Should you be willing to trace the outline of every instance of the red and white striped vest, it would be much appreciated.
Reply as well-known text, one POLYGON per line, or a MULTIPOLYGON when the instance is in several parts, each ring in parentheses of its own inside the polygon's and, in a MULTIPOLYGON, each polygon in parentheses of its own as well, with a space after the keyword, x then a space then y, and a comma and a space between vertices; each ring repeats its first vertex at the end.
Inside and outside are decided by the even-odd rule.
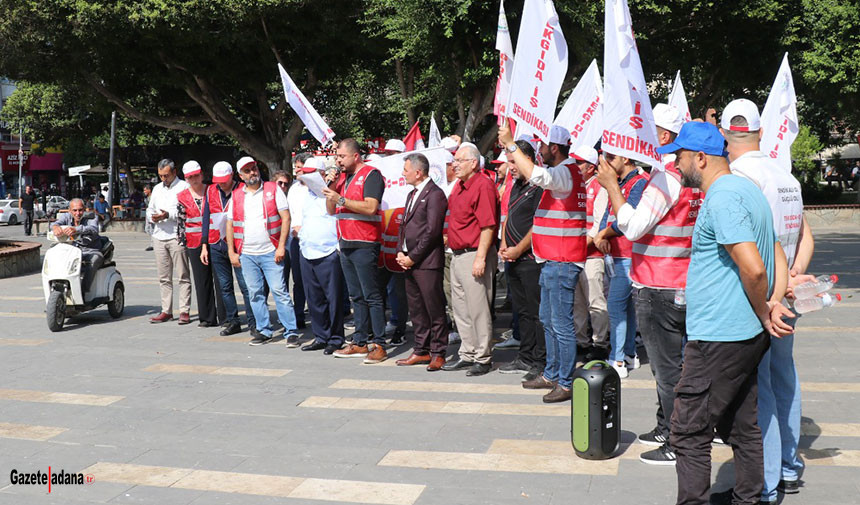
MULTIPOLYGON (((594 201, 601 188, 596 176, 594 176, 588 184, 586 188, 587 192, 586 206, 587 212, 587 217, 586 221, 587 225, 587 229, 589 229, 593 226, 594 218, 594 201)), ((603 254, 598 249, 593 243, 587 246, 587 258, 596 257, 603 258, 603 254)))
MULTIPOLYGON (((703 196, 699 189, 682 187, 678 201, 648 234, 644 235, 632 245, 632 279, 637 283, 646 287, 682 289, 686 287, 686 277, 690 259, 694 227, 703 196)), ((666 173, 680 182, 681 176, 673 162, 666 165, 666 173)))
MULTIPOLYGON (((611 250, 610 253, 614 258, 632 258, 632 242, 622 235, 609 238, 611 250)), ((643 175, 637 173, 636 175, 628 179, 625 184, 620 187, 623 198, 627 199, 631 189, 638 181, 647 180, 643 175)), ((609 218, 608 216, 607 226, 611 225, 615 220, 615 213, 610 201, 608 208, 609 218)))
MULTIPOLYGON (((381 242, 382 211, 378 210, 376 214, 372 215, 359 214, 339 206, 336 211, 338 238, 346 241, 381 242)), ((372 172, 376 170, 373 166, 364 164, 355 174, 347 187, 346 184, 346 173, 341 173, 336 183, 336 191, 346 199, 364 201, 364 193, 363 189, 367 176, 372 172)))
POLYGON ((382 233, 382 244, 380 251, 378 266, 383 267, 394 273, 399 273, 405 270, 396 262, 397 252, 397 246, 399 238, 400 227, 404 218, 405 208, 397 208, 392 211, 388 217, 382 233))
MULTIPOLYGON (((275 182, 269 181, 263 183, 261 191, 263 192, 263 205, 264 215, 266 222, 266 227, 270 240, 276 248, 279 244, 282 221, 277 208, 276 197, 278 191, 281 191, 275 182)), ((234 248, 237 254, 241 254, 244 237, 244 229, 245 195, 244 184, 237 186, 232 195, 233 202, 231 219, 233 224, 234 248)))
POLYGON ((535 214, 532 232, 532 241, 533 251, 536 256, 547 261, 566 262, 584 262, 586 258, 586 213, 587 199, 584 181, 577 165, 569 164, 565 167, 570 171, 573 182, 570 194, 564 199, 553 198, 552 191, 545 190, 535 214))
MULTIPOLYGON (((200 247, 202 240, 202 227, 203 215, 202 208, 197 205, 189 187, 177 194, 177 200, 185 207, 186 211, 185 229, 186 247, 192 249, 200 247)), ((212 233, 211 220, 210 222, 210 236, 212 233)), ((208 190, 203 190, 205 195, 208 190)))

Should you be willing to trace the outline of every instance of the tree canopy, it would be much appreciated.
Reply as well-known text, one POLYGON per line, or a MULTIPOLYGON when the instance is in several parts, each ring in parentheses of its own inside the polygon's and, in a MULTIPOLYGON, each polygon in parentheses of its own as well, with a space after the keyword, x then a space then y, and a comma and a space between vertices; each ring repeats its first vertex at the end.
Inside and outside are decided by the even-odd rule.
MULTIPOLYGON (((189 142, 204 137, 220 143, 232 143, 274 168, 287 165, 302 133, 302 125, 284 100, 276 66, 280 61, 339 136, 402 136, 413 121, 434 114, 443 131, 476 140, 483 149, 491 145, 495 134, 492 106, 497 57, 495 46, 498 2, 477 0, 0 0, 0 73, 21 83, 3 113, 5 121, 25 127, 30 137, 57 145, 74 138, 97 139, 104 133, 111 109, 121 112, 127 142, 162 140, 189 142)), ((669 81, 680 69, 694 115, 711 106, 720 107, 735 96, 748 96, 763 104, 784 51, 789 51, 800 101, 801 120, 822 138, 835 126, 854 131, 860 119, 860 8, 853 0, 748 0, 744 2, 716 2, 701 0, 629 0, 646 79, 655 84, 651 101, 665 100, 669 81)), ((559 105, 593 58, 602 61, 603 2, 560 2, 555 2, 570 51, 569 68, 559 105)), ((524 0, 504 1, 515 43, 524 0)))

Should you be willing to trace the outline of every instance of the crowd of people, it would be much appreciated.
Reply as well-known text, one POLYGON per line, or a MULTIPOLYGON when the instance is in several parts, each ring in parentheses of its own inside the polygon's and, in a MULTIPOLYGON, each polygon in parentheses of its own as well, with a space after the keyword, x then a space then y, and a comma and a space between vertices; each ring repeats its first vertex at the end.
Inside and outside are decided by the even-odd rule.
MULTIPOLYGON (((805 273, 813 253, 813 237, 805 221, 799 183, 759 151, 760 119, 756 105, 742 98, 727 105, 718 127, 706 121, 685 122, 677 108, 658 103, 654 113, 664 168, 648 171, 607 147, 571 146, 570 131, 553 126, 547 142, 515 137, 505 125, 497 135, 502 154, 488 163, 475 145, 450 136, 445 178, 438 184, 431 180, 429 159, 417 151, 404 156, 402 177, 412 188, 402 209, 382 209, 386 180, 353 138, 336 143, 335 168, 308 154, 296 155, 293 174, 275 170, 265 180, 254 158, 215 163, 209 186, 197 161, 185 162, 181 180, 173 160, 158 163, 159 184, 150 190, 146 212, 161 286, 161 311, 150 322, 163 324, 174 319, 173 276, 179 277, 179 324, 189 324, 194 290, 200 327, 219 327, 223 336, 242 332, 234 278, 242 294, 251 345, 271 343, 281 325, 286 346, 374 364, 388 359, 389 344, 403 344, 407 318, 412 324, 412 352, 395 364, 481 376, 492 371, 493 345, 518 349, 515 359, 498 367, 499 372, 522 375, 522 387, 545 390, 544 403, 570 401, 574 369, 587 360, 603 359, 623 378, 641 365, 636 340, 640 334, 657 387, 655 427, 637 440, 655 447, 639 457, 644 463, 677 466, 680 503, 707 503, 710 485, 710 445, 716 434, 734 449, 738 483, 727 495, 710 499, 739 503, 775 502, 778 490, 797 493, 799 472, 800 390, 792 355, 792 332, 798 316, 790 309, 793 286, 810 279, 805 273), (497 276, 505 280, 513 312, 513 339, 496 344, 493 321, 497 276), (313 340, 300 342, 307 304, 313 340), (320 191, 303 182, 317 174, 324 184, 320 191), (271 320, 266 298, 271 293, 279 322, 271 320), (354 331, 346 336, 346 318, 351 312, 354 331), (448 359, 450 346, 459 342, 458 355, 448 359)), ((406 150, 396 138, 386 146, 388 154, 406 150)))

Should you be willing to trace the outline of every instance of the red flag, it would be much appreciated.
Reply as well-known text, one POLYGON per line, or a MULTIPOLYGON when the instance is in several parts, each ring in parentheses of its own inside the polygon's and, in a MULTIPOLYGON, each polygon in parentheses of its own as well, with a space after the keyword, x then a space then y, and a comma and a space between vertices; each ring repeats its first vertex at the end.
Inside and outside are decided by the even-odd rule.
POLYGON ((416 121, 416 122, 410 129, 406 136, 403 140, 406 146, 406 150, 409 151, 424 149, 424 144, 423 137, 420 131, 419 126, 420 121, 416 121))

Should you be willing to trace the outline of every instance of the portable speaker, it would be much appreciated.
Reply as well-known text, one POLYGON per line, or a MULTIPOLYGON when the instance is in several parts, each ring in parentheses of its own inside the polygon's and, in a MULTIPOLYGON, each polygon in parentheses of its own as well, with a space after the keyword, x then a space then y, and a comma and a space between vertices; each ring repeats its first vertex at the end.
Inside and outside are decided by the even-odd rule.
POLYGON ((585 459, 601 460, 610 458, 619 448, 621 428, 620 378, 617 373, 606 361, 594 360, 576 370, 573 376, 572 389, 571 437, 573 448, 578 456, 585 459))

